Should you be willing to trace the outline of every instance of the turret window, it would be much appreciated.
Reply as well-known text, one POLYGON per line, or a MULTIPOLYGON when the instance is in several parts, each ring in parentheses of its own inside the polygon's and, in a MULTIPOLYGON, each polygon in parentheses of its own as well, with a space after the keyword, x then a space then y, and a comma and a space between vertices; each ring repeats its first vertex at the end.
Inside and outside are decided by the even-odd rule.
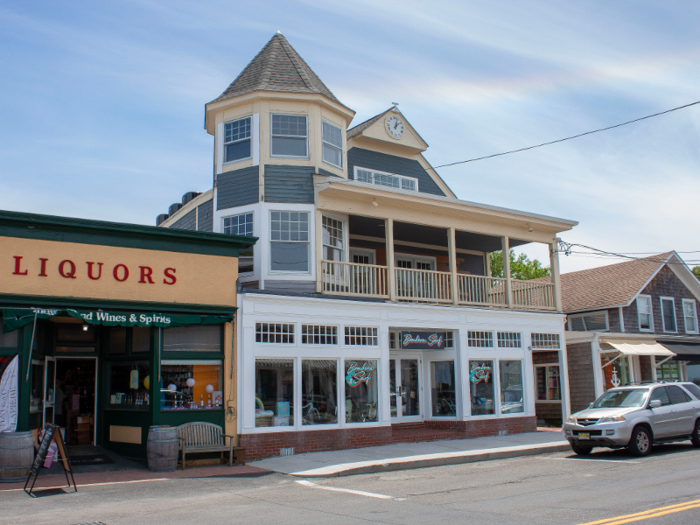
POLYGON ((231 162, 249 158, 251 157, 251 117, 245 118, 225 123, 224 128, 224 163, 231 162))
POLYGON ((307 116, 271 114, 271 156, 294 157, 308 158, 308 135, 307 116))
POLYGON ((341 128, 322 120, 323 161, 337 167, 342 168, 342 135, 341 128))

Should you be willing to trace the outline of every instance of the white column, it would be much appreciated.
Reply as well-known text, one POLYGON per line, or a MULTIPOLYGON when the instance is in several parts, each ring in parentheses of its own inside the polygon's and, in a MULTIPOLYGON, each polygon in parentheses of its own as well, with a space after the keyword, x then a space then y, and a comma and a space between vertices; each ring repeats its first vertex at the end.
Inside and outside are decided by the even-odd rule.
POLYGON ((396 284, 395 267, 394 246, 393 223, 393 219, 385 219, 385 231, 386 251, 386 255, 388 271, 388 280, 390 301, 396 301, 396 284))
POLYGON ((562 303, 560 279, 559 266, 559 260, 557 246, 558 244, 556 240, 552 243, 550 243, 550 270, 554 291, 553 289, 556 312, 563 312, 562 303))
POLYGON ((562 402, 562 423, 565 423, 571 412, 571 408, 569 391, 568 368, 567 351, 564 336, 564 334, 561 334, 561 348, 558 353, 559 359, 560 381, 560 387, 562 402))
POLYGON ((502 252, 503 270, 504 286, 506 305, 510 309, 512 306, 513 300, 512 295, 511 278, 510 274, 509 239, 506 235, 502 239, 502 252))
POLYGON ((323 280, 322 271, 322 257, 323 253, 322 234, 322 214, 320 210, 316 209, 315 212, 315 250, 316 272, 316 293, 322 293, 323 280))
POLYGON ((456 252, 456 234, 454 226, 448 229, 448 241, 449 263, 449 268, 451 275, 451 285, 452 301, 454 305, 459 305, 459 285, 457 273, 456 252))

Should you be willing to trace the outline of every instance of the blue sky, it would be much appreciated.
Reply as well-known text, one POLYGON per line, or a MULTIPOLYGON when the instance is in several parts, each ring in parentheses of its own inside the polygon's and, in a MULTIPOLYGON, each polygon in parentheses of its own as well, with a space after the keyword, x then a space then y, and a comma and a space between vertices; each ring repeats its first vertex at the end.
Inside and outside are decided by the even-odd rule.
MULTIPOLYGON (((434 166, 532 145, 611 125, 700 100, 700 41, 697 37, 700 3, 693 1, 515 1, 463 2, 391 0, 321 1, 195 2, 167 1, 61 2, 5 2, 0 10, 0 208, 4 209, 149 224, 188 190, 204 191, 211 187, 213 139, 203 130, 204 104, 217 97, 279 29, 342 102, 356 111, 356 124, 399 102, 401 111, 430 145, 426 157, 434 166)), ((697 231, 700 190, 700 105, 632 125, 537 150, 438 170, 459 198, 576 220, 581 224, 562 239, 616 252, 700 251, 697 231)), ((574 255, 562 258, 561 269, 566 272, 618 261, 574 255)), ((545 260, 544 251, 532 247, 527 253, 545 260)), ((699 253, 683 255, 689 261, 700 261, 699 253)))

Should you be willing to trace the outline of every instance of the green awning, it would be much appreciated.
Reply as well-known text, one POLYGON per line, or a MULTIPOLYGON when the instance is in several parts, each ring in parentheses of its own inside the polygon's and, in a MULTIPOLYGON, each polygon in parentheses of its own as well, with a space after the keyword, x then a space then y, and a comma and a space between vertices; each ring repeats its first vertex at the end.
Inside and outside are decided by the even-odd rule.
POLYGON ((61 315, 68 315, 89 324, 112 326, 131 326, 148 327, 153 326, 166 328, 190 325, 209 325, 225 323, 233 320, 233 315, 174 314, 169 314, 153 312, 136 312, 93 310, 30 308, 32 309, 2 309, 3 321, 3 333, 7 333, 34 322, 35 317, 39 319, 47 319, 61 315))

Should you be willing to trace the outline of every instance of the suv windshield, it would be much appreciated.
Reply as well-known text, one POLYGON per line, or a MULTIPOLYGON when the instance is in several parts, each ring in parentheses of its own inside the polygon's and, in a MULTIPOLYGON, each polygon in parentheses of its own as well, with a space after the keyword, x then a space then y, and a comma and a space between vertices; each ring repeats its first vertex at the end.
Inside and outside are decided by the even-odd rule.
POLYGON ((604 408, 639 407, 643 405, 644 399, 649 389, 631 389, 629 390, 624 390, 608 391, 595 401, 591 408, 604 408))

